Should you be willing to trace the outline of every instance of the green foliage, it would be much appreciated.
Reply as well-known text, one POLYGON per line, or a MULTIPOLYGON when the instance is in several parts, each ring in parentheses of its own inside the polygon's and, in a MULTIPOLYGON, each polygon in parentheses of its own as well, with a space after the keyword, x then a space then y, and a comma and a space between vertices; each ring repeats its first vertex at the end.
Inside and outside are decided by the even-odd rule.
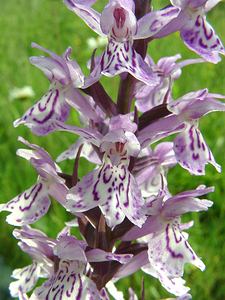
MULTIPOLYGON (((91 52, 87 45, 87 39, 95 34, 77 17, 67 10, 62 1, 46 0, 8 0, 1 1, 0 20, 1 35, 0 42, 0 113, 0 151, 1 157, 0 161, 1 203, 6 202, 36 181, 36 174, 28 163, 17 157, 15 153, 17 148, 21 146, 17 141, 18 134, 47 149, 55 158, 75 140, 74 136, 70 134, 55 133, 48 136, 38 138, 32 135, 27 128, 21 127, 14 129, 11 123, 17 118, 48 89, 48 82, 38 69, 29 64, 28 57, 32 55, 39 55, 40 51, 34 50, 29 46, 32 40, 57 53, 63 53, 67 46, 71 45, 73 49, 73 54, 87 75, 86 61, 90 58, 91 52), (34 99, 9 101, 9 93, 12 88, 26 85, 32 86, 36 95, 34 99)), ((187 189, 191 189, 203 183, 209 186, 214 185, 217 191, 208 197, 214 201, 214 206, 206 213, 189 215, 185 220, 195 220, 195 225, 190 231, 190 241, 193 247, 202 258, 207 267, 204 273, 189 266, 186 270, 186 277, 187 283, 192 289, 193 299, 204 300, 209 299, 220 300, 225 298, 225 264, 224 260, 225 250, 224 236, 225 228, 224 220, 225 214, 224 192, 225 186, 225 172, 221 176, 211 167, 207 167, 207 175, 203 177, 193 177, 180 167, 176 167, 169 175, 170 191, 175 193, 187 189)), ((219 65, 206 64, 196 65, 184 68, 182 77, 176 82, 174 89, 174 96, 177 97, 190 91, 208 87, 211 92, 225 94, 225 58, 219 65)), ((1 229, 0 236, 0 268, 4 275, 4 281, 1 281, 0 288, 1 300, 11 299, 7 294, 7 277, 11 269, 24 266, 30 260, 18 248, 15 240, 11 234, 13 227, 5 223, 6 213, 1 213, 0 218, 1 229)), ((201 120, 201 129, 219 164, 225 169, 224 151, 225 143, 225 116, 221 113, 215 113, 201 120)), ((162 56, 169 56, 181 52, 183 59, 196 56, 183 45, 177 33, 164 39, 152 42, 149 48, 149 53, 156 61, 162 56)), ((72 218, 54 201, 50 211, 41 221, 34 225, 54 237, 63 226, 64 222, 72 218)), ((156 280, 145 275, 146 299, 158 299, 168 296, 156 280)), ((225 27, 224 8, 225 4, 221 3, 209 14, 208 18, 218 33, 222 34, 225 27)), ((140 290, 142 273, 140 272, 129 279, 124 279, 119 284, 120 288, 126 291, 129 285, 136 288, 137 292, 140 290)), ((103 81, 108 92, 115 98, 118 86, 118 78, 111 80, 104 77, 103 81)), ((82 159, 80 175, 84 175, 93 167, 82 159)), ((64 162, 61 167, 71 174, 73 166, 73 162, 64 162)), ((77 122, 77 116, 74 112, 69 122, 77 122)), ((160 7, 169 1, 154 1, 160 7)), ((106 1, 99 1, 102 8, 106 1)), ((225 43, 225 37, 221 38, 225 43)))

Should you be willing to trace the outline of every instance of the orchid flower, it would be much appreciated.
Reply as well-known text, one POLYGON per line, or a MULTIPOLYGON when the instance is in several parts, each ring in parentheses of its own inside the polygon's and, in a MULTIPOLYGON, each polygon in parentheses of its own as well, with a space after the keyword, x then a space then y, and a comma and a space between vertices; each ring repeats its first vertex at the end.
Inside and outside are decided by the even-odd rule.
POLYGON ((145 112, 156 106, 160 105, 164 103, 168 103, 172 98, 171 94, 173 83, 176 80, 181 76, 182 72, 182 68, 186 66, 192 64, 201 63, 205 60, 201 59, 189 59, 177 62, 181 57, 178 53, 177 55, 169 57, 164 57, 159 60, 155 65, 148 55, 145 60, 147 64, 152 66, 153 69, 157 71, 158 74, 160 74, 160 79, 159 84, 153 87, 148 85, 141 82, 137 82, 136 86, 135 97, 136 99, 135 104, 137 108, 140 112, 145 112))
POLYGON ((157 145, 155 149, 151 150, 147 148, 143 151, 136 161, 134 166, 133 173, 138 184, 141 188, 142 196, 146 198, 152 195, 157 196, 160 191, 167 189, 167 184, 166 173, 168 169, 176 165, 177 161, 175 157, 175 154, 173 150, 173 143, 169 142, 164 142, 157 145))
POLYGON ((62 204, 63 204, 68 189, 65 184, 63 179, 56 173, 60 171, 59 167, 54 163, 47 152, 39 146, 32 144, 28 142, 24 139, 20 137, 19 140, 27 146, 33 150, 23 149, 19 149, 17 152, 18 155, 24 158, 30 162, 38 172, 39 176, 36 183, 22 193, 11 200, 8 203, 0 205, 0 211, 9 211, 11 215, 8 215, 6 219, 8 223, 16 226, 20 226, 34 223, 47 213, 50 206, 50 201, 49 196, 53 197, 62 204))
POLYGON ((64 299, 68 299, 72 296, 76 296, 80 295, 80 299, 100 299, 100 295, 93 281, 86 274, 90 267, 89 263, 93 262, 110 261, 114 260, 123 264, 128 262, 132 257, 132 255, 126 254, 121 255, 106 252, 100 249, 88 249, 86 242, 78 240, 74 237, 70 235, 70 231, 67 227, 59 233, 56 240, 48 238, 45 234, 38 230, 26 226, 19 230, 15 228, 14 232, 14 236, 20 240, 19 245, 23 251, 27 252, 33 258, 33 264, 22 269, 18 269, 14 271, 12 276, 17 280, 10 284, 10 289, 12 297, 17 297, 19 290, 23 297, 26 297, 26 293, 32 290, 36 284, 39 277, 49 278, 41 287, 37 287, 33 292, 30 299, 46 299, 47 295, 51 298, 60 296, 64 299))
POLYGON ((101 58, 99 63, 93 71, 91 75, 97 78, 97 74, 101 73, 107 76, 114 76, 123 72, 128 72, 136 78, 150 85, 154 85, 158 83, 158 77, 144 61, 140 55, 133 49, 133 40, 144 39, 152 36, 158 32, 167 24, 178 15, 180 8, 169 7, 162 10, 148 13, 139 20, 137 20, 134 13, 135 7, 133 0, 110 0, 101 14, 95 11, 91 6, 76 0, 63 0, 67 7, 83 19, 89 27, 101 36, 108 37, 108 44, 101 58))
POLYGON ((212 188, 206 188, 203 186, 199 186, 196 190, 184 192, 172 197, 163 196, 152 200, 147 204, 149 217, 141 229, 136 227, 130 230, 123 238, 123 240, 133 240, 144 236, 144 241, 148 243, 148 252, 149 264, 144 266, 144 271, 158 278, 163 286, 170 292, 178 296, 181 296, 186 293, 190 290, 184 286, 184 282, 182 278, 184 270, 184 264, 188 262, 193 264, 203 271, 205 267, 203 263, 190 246, 187 240, 187 234, 182 231, 182 225, 180 222, 180 216, 185 213, 190 212, 207 210, 214 203, 208 200, 202 200, 195 198, 215 190, 212 188))
POLYGON ((14 126, 16 127, 23 124, 32 130, 32 132, 38 135, 45 135, 55 130, 53 124, 55 120, 62 122, 66 121, 69 115, 71 105, 75 107, 93 120, 99 119, 95 111, 89 102, 89 99, 81 94, 77 89, 82 87, 84 83, 84 76, 79 66, 75 61, 70 59, 70 56, 72 49, 68 48, 62 57, 57 55, 50 51, 34 43, 33 42, 32 47, 39 49, 50 55, 50 57, 31 57, 30 62, 34 65, 42 70, 50 82, 50 87, 46 94, 35 104, 30 108, 27 111, 23 116, 14 122, 14 126))
POLYGON ((199 175, 205 175, 205 165, 210 162, 220 173, 220 166, 216 163, 212 153, 203 138, 198 128, 198 120, 203 116, 211 112, 218 111, 225 111, 225 104, 215 99, 224 99, 224 96, 217 94, 208 93, 207 89, 198 91, 189 93, 175 101, 171 101, 166 105, 169 111, 173 112, 173 114, 154 122, 142 130, 139 131, 137 136, 143 148, 144 147, 172 134, 179 133, 174 142, 174 150, 176 158, 180 165, 186 169, 192 174, 199 175))
POLYGON ((184 131, 178 134, 174 141, 174 149, 177 160, 180 165, 184 168, 188 170, 191 174, 198 175, 205 175, 205 165, 208 163, 212 164, 216 169, 219 173, 221 170, 221 168, 216 162, 211 151, 205 141, 198 127, 198 119, 203 116, 211 112, 218 111, 225 111, 225 105, 214 99, 220 99, 224 97, 221 95, 217 95, 211 94, 206 90, 196 92, 187 94, 176 101, 172 102, 168 104, 168 109, 176 114, 179 118, 184 120, 186 123, 186 127, 184 131))
POLYGON ((180 8, 181 11, 177 18, 173 20, 158 33, 156 35, 158 38, 176 31, 180 31, 181 37, 187 47, 195 52, 207 61, 214 63, 218 63, 221 59, 219 54, 225 54, 224 46, 212 27, 207 21, 205 14, 215 6, 220 1, 208 0, 171 0, 171 3, 176 7, 180 8))
POLYGON ((139 189, 135 179, 128 169, 131 156, 137 156, 140 150, 140 145, 134 133, 137 128, 136 124, 130 121, 130 115, 121 115, 111 119, 109 127, 109 132, 104 136, 100 142, 100 150, 104 153, 103 160, 103 164, 98 168, 87 175, 74 187, 68 192, 66 206, 69 211, 74 212, 83 212, 99 206, 104 216, 109 227, 113 227, 122 222, 126 216, 129 220, 140 227, 144 222, 145 218, 141 210, 144 203, 139 189))

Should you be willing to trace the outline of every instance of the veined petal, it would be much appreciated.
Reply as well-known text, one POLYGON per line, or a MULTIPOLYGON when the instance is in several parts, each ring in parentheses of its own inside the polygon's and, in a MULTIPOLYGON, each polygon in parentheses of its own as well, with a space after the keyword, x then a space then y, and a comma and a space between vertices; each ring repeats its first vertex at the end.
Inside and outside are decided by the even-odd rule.
POLYGON ((18 142, 19 141, 25 145, 34 150, 22 149, 18 149, 16 153, 18 156, 22 157, 30 162, 33 160, 41 160, 43 163, 44 161, 48 164, 54 168, 56 168, 55 164, 51 158, 47 151, 46 151, 41 147, 35 144, 33 144, 23 138, 24 137, 19 136, 18 138, 18 142))
POLYGON ((177 160, 182 167, 188 170, 191 174, 198 175, 205 175, 205 165, 209 163, 215 167, 218 172, 221 172, 221 168, 216 162, 211 151, 205 141, 200 131, 193 125, 189 125, 185 131, 181 133, 175 138, 174 143, 174 149, 177 160))
POLYGON ((126 165, 121 164, 118 166, 114 166, 108 162, 98 169, 93 171, 87 175, 68 193, 66 206, 69 211, 76 212, 82 212, 90 209, 99 206, 106 219, 108 226, 113 227, 121 223, 124 219, 126 215, 129 220, 138 226, 141 227, 145 220, 142 210, 144 200, 142 198, 136 182, 135 180, 128 170, 126 165))
POLYGON ((36 263, 35 262, 31 265, 27 266, 23 268, 14 270, 11 276, 17 281, 12 282, 9 287, 10 293, 12 297, 19 297, 19 290, 21 294, 22 293, 30 292, 37 282, 41 272, 40 266, 36 263))
POLYGON ((181 10, 177 7, 173 7, 171 6, 164 9, 158 11, 154 11, 149 13, 145 15, 139 20, 138 21, 138 28, 137 32, 134 36, 133 38, 136 39, 144 39, 152 36, 159 32, 165 26, 172 20, 177 17, 180 11, 181 10))
POLYGON ((68 104, 66 103, 63 91, 56 84, 52 84, 48 92, 35 104, 29 109, 27 111, 21 118, 14 121, 14 128, 22 124, 30 128, 33 133, 37 135, 45 135, 51 132, 56 128, 52 125, 53 121, 57 120, 63 122, 68 118, 69 113, 70 109, 68 104))
POLYGON ((69 132, 74 134, 79 135, 88 141, 97 146, 99 146, 101 141, 102 137, 101 133, 91 128, 81 128, 81 127, 64 124, 65 123, 55 120, 52 123, 52 128, 53 126, 54 130, 63 131, 69 132))
POLYGON ((71 189, 70 190, 67 195, 66 207, 68 211, 75 212, 81 212, 86 211, 95 207, 102 203, 102 202, 104 198, 102 200, 102 191, 98 189, 98 185, 101 180, 102 167, 99 169, 95 170, 84 176, 80 182, 78 182, 76 186, 71 189))
POLYGON ((40 181, 22 193, 11 200, 7 203, 0 206, 0 211, 8 211, 12 213, 7 216, 6 220, 10 225, 20 226, 34 223, 47 213, 50 205, 50 201, 48 197, 48 190, 43 182, 40 181))
MULTIPOLYGON (((177 296, 182 296, 187 293, 190 289, 190 288, 185 286, 185 279, 184 281, 181 277, 171 278, 165 275, 163 271, 162 272, 158 272, 148 263, 146 266, 142 267, 142 271, 158 279, 164 288, 169 292, 177 296)), ((180 298, 176 298, 176 300, 181 300, 180 298)), ((170 300, 168 299, 172 300, 172 298, 167 299, 170 300)), ((186 299, 184 298, 184 299, 182 298, 184 300, 186 299)), ((187 299, 185 300, 188 300, 188 297, 187 299)))
POLYGON ((18 299, 21 300, 29 300, 29 299, 26 293, 24 293, 20 290, 18 290, 18 299))
POLYGON ((225 55, 225 50, 223 45, 221 41, 214 31, 210 24, 206 20, 206 16, 200 16, 190 21, 181 29, 181 36, 187 46, 201 56, 206 60, 213 63, 218 63, 221 59, 219 55, 220 53, 225 55))
POLYGON ((122 265, 114 276, 115 279, 120 279, 124 277, 126 277, 134 273, 140 269, 142 267, 148 263, 149 263, 147 251, 143 251, 133 257, 127 264, 122 265))
POLYGON ((94 150, 92 145, 84 140, 83 138, 79 138, 76 142, 77 143, 72 144, 68 149, 59 155, 56 161, 59 162, 60 162, 67 159, 75 159, 76 156, 81 145, 83 145, 80 156, 85 158, 89 161, 95 164, 101 164, 101 160, 100 159, 94 150))
POLYGON ((100 290, 100 294, 101 298, 99 299, 104 300, 110 300, 109 296, 105 288, 103 288, 100 290))
POLYGON ((126 193, 122 193, 120 197, 120 202, 123 210, 126 216, 131 222, 139 227, 143 227, 142 226, 146 220, 146 216, 144 214, 143 208, 144 204, 144 200, 142 197, 141 192, 137 183, 134 177, 127 170, 128 174, 127 179, 124 183, 124 186, 126 193))
POLYGON ((140 55, 133 49, 132 44, 129 40, 124 42, 117 42, 111 38, 108 43, 107 47, 101 58, 100 63, 93 71, 93 73, 98 73, 99 71, 106 76, 111 77, 119 74, 125 72, 127 72, 139 80, 144 82, 149 85, 157 85, 159 81, 158 77, 144 61, 140 55))
POLYGON ((102 36, 105 36, 102 31, 100 25, 100 14, 89 6, 84 3, 81 2, 83 1, 69 0, 64 0, 64 3, 67 7, 69 9, 78 15, 90 28, 98 34, 102 36))
POLYGON ((54 61, 52 58, 40 56, 41 57, 35 57, 37 56, 33 57, 30 57, 30 63, 42 70, 45 75, 51 82, 54 80, 58 81, 59 82, 63 85, 64 85, 68 84, 70 80, 69 75, 68 73, 67 75, 67 70, 63 69, 66 67, 63 65, 59 64, 59 62, 54 61))
POLYGON ((94 262, 113 261, 117 261, 121 263, 121 264, 125 264, 129 262, 133 256, 132 254, 120 254, 107 252, 101 249, 93 249, 86 252, 86 255, 88 262, 94 262))
POLYGON ((178 219, 173 219, 175 220, 171 223, 166 224, 165 230, 160 233, 151 235, 148 241, 148 252, 150 265, 158 272, 169 278, 179 277, 183 277, 184 268, 184 264, 188 262, 191 263, 199 268, 203 271, 205 267, 203 263, 197 256, 189 244, 183 233, 180 231, 178 219))
POLYGON ((82 271, 83 266, 77 262, 73 261, 61 260, 59 264, 59 268, 57 274, 52 278, 46 282, 40 287, 36 288, 29 300, 41 300, 52 299, 57 300, 66 299, 93 300, 99 300, 100 296, 98 291, 93 281, 92 282, 89 278, 82 274, 83 270, 82 271))
POLYGON ((54 248, 54 254, 58 256, 60 259, 73 260, 77 260, 81 262, 86 263, 87 261, 84 250, 86 245, 85 246, 78 240, 73 236, 63 236, 61 237, 60 237, 55 247, 54 248))
POLYGON ((190 122, 191 121, 196 120, 203 116, 204 116, 212 112, 221 111, 225 111, 225 104, 220 101, 215 100, 218 99, 224 99, 225 97, 224 95, 208 93, 208 89, 203 89, 205 90, 194 91, 196 92, 191 92, 183 96, 177 100, 169 103, 168 104, 167 106, 168 110, 177 115, 180 115, 182 119, 190 122))
POLYGON ((205 199, 201 200, 197 198, 196 197, 204 195, 213 191, 215 189, 211 188, 207 188, 203 186, 201 186, 195 190, 186 192, 180 193, 172 197, 167 199, 164 204, 161 212, 163 216, 169 219, 169 218, 173 218, 179 216, 188 212, 194 212, 205 211, 214 204, 212 203, 214 202, 205 199))
POLYGON ((71 87, 65 92, 65 99, 67 103, 78 111, 80 115, 84 115, 87 118, 92 120, 96 122, 96 123, 101 121, 101 119, 97 112, 95 108, 91 106, 90 99, 91 97, 86 96, 82 95, 80 91, 78 89, 71 87))
POLYGON ((40 69, 41 69, 51 82, 55 81, 60 83, 63 85, 68 85, 71 81, 74 87, 81 87, 84 82, 84 76, 79 66, 76 61, 70 59, 70 55, 72 51, 72 48, 67 48, 65 52, 62 56, 59 56, 53 52, 35 43, 32 43, 32 47, 40 50, 48 54, 51 57, 38 56, 40 57, 31 57, 30 60, 31 63, 40 69))
POLYGON ((70 80, 70 76, 68 68, 65 60, 60 56, 59 56, 53 52, 35 43, 31 43, 32 48, 36 48, 48 54, 51 57, 43 57, 45 56, 35 57, 37 56, 30 57, 30 63, 42 70, 43 72, 50 81, 56 80, 62 84, 67 84, 70 80))
POLYGON ((28 254, 34 260, 40 263, 41 268, 42 266, 42 270, 43 272, 43 268, 46 272, 46 273, 50 274, 52 269, 54 268, 54 264, 52 260, 53 256, 53 248, 55 245, 56 241, 48 237, 42 232, 40 230, 34 229, 29 226, 23 226, 22 229, 14 229, 13 234, 14 237, 20 241, 18 244, 22 251, 28 254))
POLYGON ((154 122, 138 132, 138 139, 142 147, 145 147, 152 143, 153 143, 163 138, 173 134, 181 131, 185 129, 186 125, 178 116, 174 115, 170 115, 170 116, 165 117, 158 120, 154 122))

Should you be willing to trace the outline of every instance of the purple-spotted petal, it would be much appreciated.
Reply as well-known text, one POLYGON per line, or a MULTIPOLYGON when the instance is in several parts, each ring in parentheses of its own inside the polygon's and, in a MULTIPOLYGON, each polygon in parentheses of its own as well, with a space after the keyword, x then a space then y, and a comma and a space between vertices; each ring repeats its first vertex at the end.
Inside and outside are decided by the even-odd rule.
POLYGON ((148 249, 149 261, 152 267, 158 272, 165 275, 167 277, 171 278, 183 276, 184 268, 184 264, 188 262, 191 263, 199 268, 203 271, 205 267, 203 263, 197 256, 189 244, 185 235, 181 231, 179 227, 179 219, 174 219, 172 223, 167 223, 164 230, 151 236, 148 241, 148 249))
POLYGON ((99 300, 100 296, 98 291, 94 283, 89 278, 82 274, 84 269, 84 265, 75 261, 61 260, 59 264, 59 268, 57 273, 40 287, 36 288, 29 300, 41 300, 52 299, 57 300, 66 299, 93 300, 99 300))
POLYGON ((37 263, 33 263, 33 264, 27 266, 23 268, 14 270, 11 276, 17 281, 12 282, 9 287, 10 293, 12 297, 19 297, 19 291, 21 295, 32 290, 38 280, 39 277, 41 273, 41 269, 39 265, 37 263))
POLYGON ((182 167, 188 170, 191 174, 198 175, 205 175, 205 168, 206 164, 210 163, 215 167, 218 172, 221 172, 221 168, 216 162, 211 151, 205 141, 201 133, 198 128, 194 125, 189 125, 185 131, 181 133, 175 138, 174 143, 174 150, 177 160, 182 167))
POLYGON ((86 211, 97 206, 102 203, 103 199, 102 198, 102 192, 98 187, 99 184, 102 179, 101 176, 102 172, 102 168, 101 168, 91 172, 82 178, 82 179, 76 186, 71 189, 67 195, 66 207, 68 211, 75 212, 81 212, 86 211))
POLYGON ((109 296, 106 289, 104 288, 103 287, 100 291, 100 294, 101 298, 99 299, 104 300, 110 300, 109 296))
POLYGON ((179 216, 188 212, 194 212, 205 211, 214 204, 212 203, 214 202, 207 200, 201 200, 196 197, 198 197, 214 191, 213 187, 206 188, 205 186, 199 186, 196 190, 188 191, 180 193, 166 200, 163 206, 162 213, 163 216, 169 219, 169 218, 173 218, 179 216))
POLYGON ((133 39, 144 39, 152 36, 158 33, 165 26, 171 21, 179 15, 180 9, 177 7, 173 7, 171 6, 164 9, 158 11, 154 11, 149 13, 144 16, 139 20, 138 21, 138 29, 136 34, 133 39))
POLYGON ((67 196, 67 202, 66 206, 69 211, 76 212, 82 212, 90 209, 94 207, 99 206, 105 217, 108 226, 113 227, 121 223, 124 219, 126 214, 128 219, 139 227, 145 222, 145 218, 142 213, 143 200, 135 180, 128 170, 126 165, 121 164, 118 166, 114 166, 108 162, 98 169, 85 176, 75 187, 71 189, 67 196))
POLYGON ((64 0, 64 3, 67 7, 69 9, 79 16, 90 28, 98 34, 104 36, 100 26, 100 14, 89 6, 84 3, 81 2, 83 1, 69 0, 64 0))
POLYGON ((68 118, 69 113, 70 109, 69 105, 65 102, 64 94, 60 87, 59 88, 56 84, 52 84, 48 92, 33 106, 27 110, 27 112, 20 118, 14 121, 14 128, 22 124, 30 128, 33 133, 37 135, 45 135, 55 130, 55 129, 52 123, 56 120, 63 122, 68 118))
POLYGON ((206 21, 206 17, 199 15, 184 26, 181 31, 181 36, 187 46, 201 56, 206 60, 213 63, 218 63, 221 59, 219 55, 220 53, 225 55, 225 50, 223 45, 221 41, 214 31, 210 24, 206 21))
POLYGON ((133 49, 132 44, 129 40, 124 42, 117 42, 111 38, 108 43, 107 47, 101 58, 100 63, 93 71, 94 74, 100 72, 106 76, 111 77, 122 73, 127 72, 139 80, 149 85, 157 85, 159 81, 158 77, 144 61, 140 55, 133 49))
POLYGON ((5 204, 1 204, 0 211, 7 211, 11 214, 7 216, 6 220, 10 225, 20 226, 34 223, 47 213, 50 205, 50 201, 48 197, 48 190, 43 182, 39 181, 28 189, 5 204))
MULTIPOLYGON (((190 289, 189 288, 185 286, 185 282, 181 277, 177 277, 171 278, 170 277, 165 275, 163 271, 163 270, 160 272, 156 271, 150 264, 145 265, 147 266, 142 267, 142 270, 146 273, 158 279, 163 287, 169 292, 177 296, 182 296, 187 293, 190 289)), ((180 297, 178 298, 175 299, 177 300, 181 300, 180 297)), ((172 300, 172 298, 169 299, 172 300)))

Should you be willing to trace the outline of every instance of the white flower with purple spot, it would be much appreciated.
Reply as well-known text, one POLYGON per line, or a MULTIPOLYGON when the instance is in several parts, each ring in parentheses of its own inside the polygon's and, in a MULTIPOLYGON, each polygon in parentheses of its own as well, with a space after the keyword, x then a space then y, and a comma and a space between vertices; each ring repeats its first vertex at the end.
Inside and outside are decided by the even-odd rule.
POLYGON ((133 1, 119 0, 110 0, 101 14, 100 14, 90 7, 90 5, 83 4, 79 1, 75 0, 64 0, 67 7, 74 12, 84 20, 88 26, 101 36, 108 37, 108 44, 98 64, 93 71, 91 75, 93 77, 98 78, 98 74, 102 73, 107 76, 114 76, 123 72, 127 72, 129 73, 139 80, 151 85, 157 84, 159 80, 157 76, 145 62, 139 54, 133 49, 133 40, 144 39, 152 36, 158 32, 169 22, 177 16, 180 10, 179 8, 171 7, 166 8, 160 11, 154 11, 147 14, 138 21, 134 13, 135 5, 133 1))

